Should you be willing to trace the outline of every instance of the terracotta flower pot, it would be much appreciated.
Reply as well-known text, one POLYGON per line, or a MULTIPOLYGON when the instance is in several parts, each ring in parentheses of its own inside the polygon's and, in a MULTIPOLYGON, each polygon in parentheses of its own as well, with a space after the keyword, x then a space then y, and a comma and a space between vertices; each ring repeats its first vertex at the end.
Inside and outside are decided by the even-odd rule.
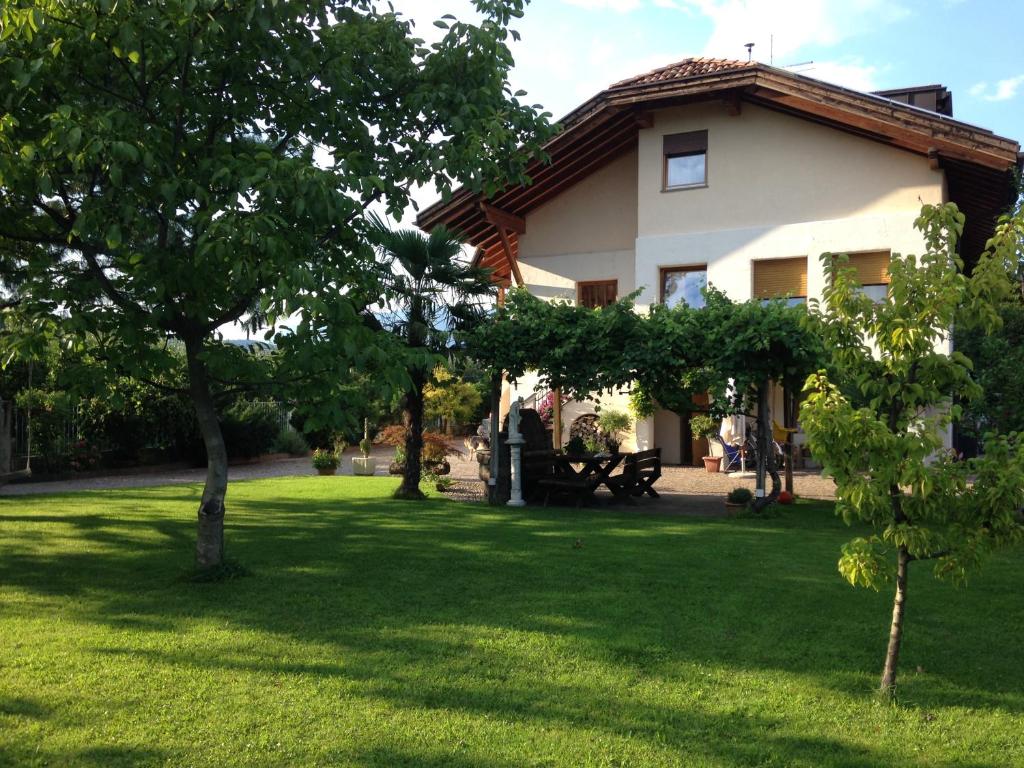
POLYGON ((337 467, 321 467, 316 469, 319 475, 325 476, 336 475, 337 467))
POLYGON ((710 456, 704 456, 703 460, 705 468, 708 473, 716 473, 720 472, 722 457, 710 456))

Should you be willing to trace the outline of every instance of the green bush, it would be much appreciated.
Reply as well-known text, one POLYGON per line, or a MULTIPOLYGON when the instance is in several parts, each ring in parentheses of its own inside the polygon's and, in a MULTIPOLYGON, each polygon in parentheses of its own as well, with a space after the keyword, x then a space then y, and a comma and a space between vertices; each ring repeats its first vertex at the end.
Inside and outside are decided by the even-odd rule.
POLYGON ((239 401, 226 410, 220 422, 229 458, 250 458, 269 453, 275 445, 280 429, 276 413, 269 409, 264 404, 247 401, 239 401))
POLYGON ((734 504, 749 504, 753 498, 753 494, 748 488, 740 486, 735 488, 728 493, 727 498, 727 502, 734 504))
POLYGON ((277 437, 273 448, 274 452, 282 453, 286 453, 292 456, 305 456, 309 451, 309 446, 304 437, 289 426, 280 430, 277 437))
POLYGON ((337 469, 339 462, 339 456, 333 451, 317 448, 312 455, 312 466, 316 469, 337 469))

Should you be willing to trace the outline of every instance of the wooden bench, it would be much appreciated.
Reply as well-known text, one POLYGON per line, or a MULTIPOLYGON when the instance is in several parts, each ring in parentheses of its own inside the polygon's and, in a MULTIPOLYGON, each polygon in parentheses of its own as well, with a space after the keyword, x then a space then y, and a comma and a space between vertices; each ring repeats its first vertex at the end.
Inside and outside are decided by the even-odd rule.
POLYGON ((661 448, 655 448, 626 455, 623 464, 623 470, 621 474, 610 476, 605 483, 615 496, 621 498, 627 498, 641 496, 645 493, 654 498, 659 498, 658 494, 653 487, 654 483, 662 476, 661 455, 661 448))

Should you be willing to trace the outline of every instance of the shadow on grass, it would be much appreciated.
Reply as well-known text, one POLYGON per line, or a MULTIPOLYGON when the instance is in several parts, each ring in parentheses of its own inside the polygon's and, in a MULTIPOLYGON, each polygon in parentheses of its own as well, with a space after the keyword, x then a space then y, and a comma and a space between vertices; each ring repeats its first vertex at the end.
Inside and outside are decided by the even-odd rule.
MULTIPOLYGON (((265 499, 242 492, 230 501, 227 537, 230 553, 258 573, 254 578, 221 584, 180 584, 174 579, 190 561, 194 528, 191 492, 90 492, 94 502, 119 507, 106 513, 0 514, 0 584, 42 595, 80 598, 64 610, 83 620, 122 629, 182 632, 196 616, 331 648, 330 657, 310 661, 280 660, 273 653, 218 650, 205 655, 126 646, 95 647, 96 654, 141 657, 158 666, 332 677, 354 682, 360 695, 414 710, 445 708, 512 720, 638 736, 712 759, 744 764, 803 762, 855 767, 886 764, 886 755, 822 738, 796 735, 792 723, 748 708, 715 717, 695 706, 661 704, 640 692, 613 693, 590 675, 595 664, 640 683, 677 681, 693 665, 734 672, 783 670, 812 686, 868 698, 884 646, 890 598, 846 587, 834 569, 839 545, 852 533, 816 508, 796 509, 769 521, 637 517, 628 511, 504 510, 432 500, 418 505, 368 493, 337 498, 298 498, 290 485, 265 499), (509 632, 540 634, 573 650, 564 665, 579 664, 578 677, 553 668, 550 680, 518 674, 537 662, 528 652, 499 640, 509 632), (48 544, 49 536, 79 540, 84 551, 68 551, 48 544), (441 665, 443 676, 424 674, 441 665), (147 500, 159 510, 146 515, 147 500)), ((972 707, 1024 712, 1020 650, 1006 628, 1024 623, 1024 610, 1012 588, 1010 563, 1002 562, 982 593, 987 606, 944 585, 930 584, 922 571, 911 588, 907 645, 904 653, 905 699, 918 708, 972 707)), ((368 765, 432 764, 422 757, 373 749, 352 758, 368 765)), ((480 765, 479 760, 439 754, 436 765, 480 765)))

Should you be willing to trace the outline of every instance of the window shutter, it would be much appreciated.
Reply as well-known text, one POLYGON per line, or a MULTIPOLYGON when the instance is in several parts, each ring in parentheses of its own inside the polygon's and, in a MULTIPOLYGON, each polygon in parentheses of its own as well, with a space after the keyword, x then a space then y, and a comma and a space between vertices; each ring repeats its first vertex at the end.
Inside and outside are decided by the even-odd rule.
POLYGON ((597 281, 578 284, 578 297, 580 305, 589 308, 600 308, 615 302, 617 298, 617 280, 597 281))
POLYGON ((877 252, 870 252, 850 254, 848 266, 856 269, 856 279, 862 286, 888 284, 890 280, 889 273, 890 251, 879 251, 877 252))
POLYGON ((707 151, 708 130, 701 130, 692 132, 664 135, 663 151, 665 156, 700 153, 707 151))
POLYGON ((754 298, 763 299, 786 297, 807 297, 807 261, 806 257, 754 261, 754 298))

